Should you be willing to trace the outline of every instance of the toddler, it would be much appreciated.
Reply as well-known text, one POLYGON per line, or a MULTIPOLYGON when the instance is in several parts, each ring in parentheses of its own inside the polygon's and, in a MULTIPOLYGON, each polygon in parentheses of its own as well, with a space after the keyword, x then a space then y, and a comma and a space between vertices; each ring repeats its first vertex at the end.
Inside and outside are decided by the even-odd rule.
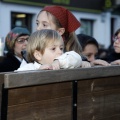
POLYGON ((21 64, 20 69, 19 67, 17 71, 31 70, 46 69, 51 69, 55 70, 57 69, 76 68, 81 66, 82 62, 81 56, 77 53, 73 51, 71 51, 64 53, 64 43, 63 39, 59 33, 57 31, 49 29, 42 29, 37 31, 32 34, 31 35, 29 38, 26 50, 27 50, 27 58, 29 62, 28 64, 21 64))

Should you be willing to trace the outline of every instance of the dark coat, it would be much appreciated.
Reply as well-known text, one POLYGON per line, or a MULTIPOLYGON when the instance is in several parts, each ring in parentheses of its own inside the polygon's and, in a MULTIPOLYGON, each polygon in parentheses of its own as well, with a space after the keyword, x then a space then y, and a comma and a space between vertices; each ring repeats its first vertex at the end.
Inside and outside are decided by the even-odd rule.
POLYGON ((1 63, 0 61, 0 72, 10 72, 15 70, 19 68, 21 63, 12 53, 7 53, 5 57, 2 61, 1 63))
POLYGON ((116 61, 114 60, 119 60, 120 58, 120 53, 116 53, 113 51, 106 57, 106 61, 110 63, 111 62, 116 61))

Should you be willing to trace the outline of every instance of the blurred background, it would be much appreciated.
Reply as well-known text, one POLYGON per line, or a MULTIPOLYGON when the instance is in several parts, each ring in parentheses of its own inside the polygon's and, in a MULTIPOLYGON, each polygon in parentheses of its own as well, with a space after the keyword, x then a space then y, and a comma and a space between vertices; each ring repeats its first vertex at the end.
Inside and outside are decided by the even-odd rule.
POLYGON ((92 36, 97 39, 99 44, 104 48, 108 48, 112 43, 112 39, 113 35, 118 28, 120 28, 120 0, 0 0, 0 37, 5 38, 5 37, 10 30, 16 26, 19 26, 26 27, 32 32, 36 31, 36 19, 37 15, 42 8, 47 5, 60 5, 65 7, 69 9, 76 17, 81 23, 81 26, 78 30, 77 28, 76 34, 83 33, 92 36))

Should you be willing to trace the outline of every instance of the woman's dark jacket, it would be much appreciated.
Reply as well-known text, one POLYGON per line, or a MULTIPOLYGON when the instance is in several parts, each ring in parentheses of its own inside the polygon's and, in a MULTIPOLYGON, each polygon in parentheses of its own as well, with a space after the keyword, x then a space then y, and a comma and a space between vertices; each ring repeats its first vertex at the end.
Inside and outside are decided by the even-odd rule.
POLYGON ((1 63, 0 61, 0 72, 10 72, 16 70, 20 67, 21 62, 14 56, 15 55, 11 53, 7 53, 5 56, 5 57, 2 61, 1 63))
POLYGON ((110 63, 111 62, 116 61, 114 60, 119 60, 120 58, 120 53, 115 53, 115 51, 113 51, 109 54, 108 55, 105 60, 110 63))

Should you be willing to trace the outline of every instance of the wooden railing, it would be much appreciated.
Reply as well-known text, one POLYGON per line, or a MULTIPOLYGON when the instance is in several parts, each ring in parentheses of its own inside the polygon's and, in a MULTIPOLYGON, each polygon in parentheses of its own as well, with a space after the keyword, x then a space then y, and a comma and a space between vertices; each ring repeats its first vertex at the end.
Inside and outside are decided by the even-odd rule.
POLYGON ((108 67, 101 67, 87 68, 83 68, 64 70, 46 70, 34 71, 20 72, 16 72, 0 73, 0 101, 1 111, 0 109, 1 116, 1 120, 120 120, 120 66, 112 66, 108 67))

